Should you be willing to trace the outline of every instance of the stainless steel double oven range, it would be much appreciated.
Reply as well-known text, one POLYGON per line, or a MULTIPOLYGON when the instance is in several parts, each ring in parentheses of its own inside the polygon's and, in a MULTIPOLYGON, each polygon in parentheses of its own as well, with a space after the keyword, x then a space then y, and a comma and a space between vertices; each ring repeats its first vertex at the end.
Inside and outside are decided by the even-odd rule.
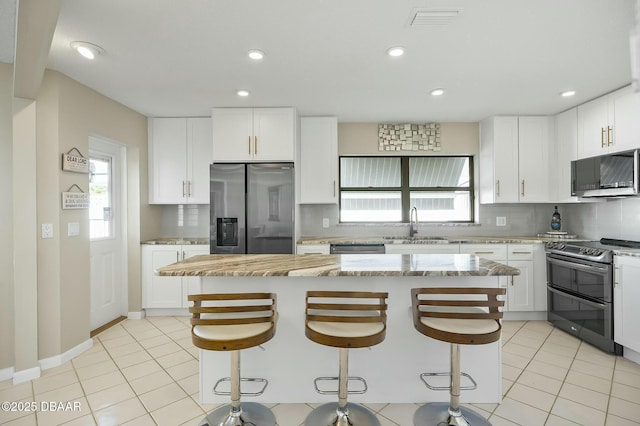
POLYGON ((546 244, 547 274, 548 321, 557 327, 607 352, 622 355, 622 347, 614 342, 613 284, 614 278, 613 253, 615 249, 628 247, 640 248, 640 242, 604 238, 599 241, 578 242, 564 241, 549 242, 546 244))

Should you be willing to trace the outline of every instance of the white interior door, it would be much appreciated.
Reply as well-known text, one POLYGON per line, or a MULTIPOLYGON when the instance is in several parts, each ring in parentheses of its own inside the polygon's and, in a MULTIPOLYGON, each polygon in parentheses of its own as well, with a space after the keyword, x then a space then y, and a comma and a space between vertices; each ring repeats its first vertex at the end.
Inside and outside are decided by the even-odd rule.
POLYGON ((90 137, 90 215, 90 259, 91 281, 90 287, 91 303, 91 329, 93 330, 127 313, 127 271, 125 259, 125 249, 123 237, 125 226, 125 189, 123 174, 126 150, 121 146, 98 138, 90 137))

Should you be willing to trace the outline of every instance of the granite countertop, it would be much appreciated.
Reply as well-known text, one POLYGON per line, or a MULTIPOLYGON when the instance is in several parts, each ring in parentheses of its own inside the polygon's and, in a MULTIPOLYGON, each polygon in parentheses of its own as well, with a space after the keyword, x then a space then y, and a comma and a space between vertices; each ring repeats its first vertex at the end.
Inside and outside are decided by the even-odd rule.
POLYGON ((637 249, 626 248, 622 249, 617 249, 613 251, 615 255, 621 256, 640 257, 640 249, 637 249))
POLYGON ((565 238, 534 236, 479 236, 457 237, 416 237, 400 236, 396 237, 390 236, 385 237, 303 237, 298 240, 297 244, 307 245, 316 244, 446 244, 453 243, 476 244, 524 244, 545 243, 551 241, 589 241, 588 239, 572 238, 565 238))
POLYGON ((202 245, 209 245, 210 243, 209 238, 190 238, 168 237, 158 238, 141 242, 141 244, 146 245, 202 245))
POLYGON ((260 254, 256 255, 199 255, 174 264, 159 268, 156 273, 162 276, 220 276, 224 277, 241 276, 310 276, 314 277, 325 276, 508 276, 521 274, 519 269, 467 254, 420 254, 416 255, 394 254, 383 254, 365 255, 361 254, 333 255, 308 254, 304 255, 269 254, 260 254))

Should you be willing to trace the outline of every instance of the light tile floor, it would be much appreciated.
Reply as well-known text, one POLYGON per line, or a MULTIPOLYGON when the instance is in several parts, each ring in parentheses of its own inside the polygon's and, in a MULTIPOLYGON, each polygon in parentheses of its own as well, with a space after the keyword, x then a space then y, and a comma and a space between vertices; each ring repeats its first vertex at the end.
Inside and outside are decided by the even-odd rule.
MULTIPOLYGON (((43 371, 40 379, 12 386, 11 381, 0 382, 0 401, 40 402, 45 401, 78 401, 81 409, 76 411, 0 412, 0 424, 7 425, 156 425, 196 425, 205 413, 216 407, 199 404, 198 392, 198 350, 191 343, 187 317, 150 317, 143 320, 126 320, 94 338, 94 346, 75 359, 59 367, 43 371)), ((640 425, 640 366, 623 358, 606 354, 541 321, 505 321, 503 329, 503 402, 499 404, 479 404, 472 407, 496 425, 640 425)), ((417 404, 370 404, 383 425, 410 426, 417 404)), ((305 404, 276 404, 271 407, 280 426, 300 426, 313 406, 305 404)))

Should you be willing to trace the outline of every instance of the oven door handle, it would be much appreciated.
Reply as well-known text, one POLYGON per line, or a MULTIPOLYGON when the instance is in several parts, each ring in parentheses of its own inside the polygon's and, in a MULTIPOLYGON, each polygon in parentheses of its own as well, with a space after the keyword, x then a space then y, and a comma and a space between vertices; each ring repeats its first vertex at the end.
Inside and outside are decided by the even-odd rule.
POLYGON ((601 267, 581 264, 558 259, 553 257, 547 257, 548 262, 554 264, 572 269, 580 270, 586 272, 592 272, 596 271, 600 273, 605 273, 609 270, 609 266, 601 267))
POLYGON ((602 303, 598 303, 581 298, 558 290, 548 285, 547 286, 548 291, 579 302, 592 307, 600 309, 605 309, 607 304, 602 303))

